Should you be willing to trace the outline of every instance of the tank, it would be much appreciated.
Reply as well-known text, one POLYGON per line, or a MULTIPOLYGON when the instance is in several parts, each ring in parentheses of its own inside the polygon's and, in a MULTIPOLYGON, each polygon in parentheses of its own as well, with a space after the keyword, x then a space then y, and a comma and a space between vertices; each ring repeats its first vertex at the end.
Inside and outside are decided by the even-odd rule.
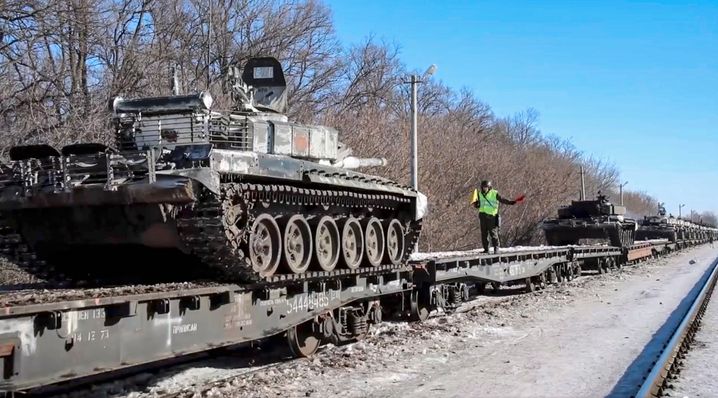
POLYGON ((677 219, 668 216, 662 202, 658 206, 658 211, 656 215, 646 216, 641 220, 640 219, 638 229, 636 232, 636 240, 667 239, 672 242, 676 242, 679 236, 681 226, 677 219))
POLYGON ((46 264, 45 270, 68 278, 116 281, 130 275, 162 280, 209 278, 251 283, 272 277, 403 264, 407 261, 420 234, 422 217, 426 209, 426 197, 412 188, 384 178, 356 171, 361 167, 386 165, 384 159, 355 157, 339 140, 336 128, 292 122, 286 115, 286 83, 281 64, 273 57, 251 58, 242 69, 231 67, 226 75, 224 87, 234 103, 225 110, 218 110, 210 92, 129 99, 117 97, 110 102, 115 139, 111 147, 96 143, 77 143, 57 149, 47 145, 25 145, 10 148, 10 162, 0 190, 0 214, 46 264))
POLYGON ((583 239, 607 241, 611 246, 622 247, 627 247, 633 244, 637 227, 636 221, 625 216, 626 211, 625 207, 612 204, 607 197, 599 192, 595 200, 572 201, 570 205, 558 208, 558 217, 545 220, 542 226, 548 245, 576 245, 583 239))

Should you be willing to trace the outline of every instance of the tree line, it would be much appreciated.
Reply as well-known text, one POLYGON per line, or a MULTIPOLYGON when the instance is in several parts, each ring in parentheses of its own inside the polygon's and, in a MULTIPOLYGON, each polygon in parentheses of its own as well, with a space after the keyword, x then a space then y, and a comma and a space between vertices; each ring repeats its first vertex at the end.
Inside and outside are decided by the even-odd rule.
MULTIPOLYGON (((281 60, 287 76, 289 116, 301 122, 328 124, 340 130, 340 139, 362 156, 387 158, 389 166, 363 170, 407 183, 409 174, 410 92, 405 80, 413 71, 401 62, 399 47, 368 37, 360 43, 342 44, 335 33, 330 7, 317 0, 5 0, 0 11, 0 127, 3 132, 0 155, 4 156, 10 146, 22 143, 47 143, 55 145, 90 141, 112 143, 108 101, 115 96, 129 97, 171 94, 173 70, 177 72, 182 93, 210 90, 219 107, 229 106, 229 95, 224 92, 223 72, 230 66, 243 64, 249 57, 271 55, 281 60)), ((578 198, 581 165, 585 171, 587 197, 593 197, 600 190, 616 202, 619 170, 613 165, 585 154, 565 140, 540 132, 537 112, 531 109, 509 116, 498 116, 471 91, 453 89, 432 78, 419 86, 419 189, 429 197, 430 210, 425 220, 420 250, 447 250, 473 248, 479 244, 478 218, 469 204, 470 193, 482 179, 491 179, 505 196, 527 194, 525 204, 503 209, 501 238, 504 245, 541 243, 543 237, 537 226, 543 218, 555 215, 558 207, 578 198)), ((624 192, 626 205, 633 217, 656 214, 658 201, 646 193, 624 192)), ((702 213, 703 221, 716 223, 715 214, 702 213)))

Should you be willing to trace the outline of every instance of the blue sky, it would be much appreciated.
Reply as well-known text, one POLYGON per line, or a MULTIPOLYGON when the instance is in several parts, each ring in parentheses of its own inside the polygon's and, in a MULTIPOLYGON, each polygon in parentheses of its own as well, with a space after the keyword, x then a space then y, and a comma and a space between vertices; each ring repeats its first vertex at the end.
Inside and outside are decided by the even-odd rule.
POLYGON ((467 86, 501 117, 533 107, 540 113, 539 127, 546 133, 567 138, 583 151, 614 163, 620 170, 630 189, 645 191, 666 202, 667 210, 677 215, 679 203, 687 203, 683 210, 718 210, 718 1, 611 2, 475 1, 366 0, 358 1, 336 0, 327 2, 332 10, 338 35, 345 44, 358 42, 369 36, 399 45, 403 62, 410 68, 423 72, 432 62, 438 65, 436 78, 457 89, 467 86))

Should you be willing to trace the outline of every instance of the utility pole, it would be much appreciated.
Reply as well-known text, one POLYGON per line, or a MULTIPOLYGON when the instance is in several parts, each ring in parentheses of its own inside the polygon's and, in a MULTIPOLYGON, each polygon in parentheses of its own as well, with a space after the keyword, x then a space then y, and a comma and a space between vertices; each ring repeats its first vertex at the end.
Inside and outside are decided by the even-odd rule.
POLYGON ((580 167, 581 187, 580 196, 580 200, 583 201, 585 200, 585 180, 584 167, 582 166, 580 167))
POLYGON ((686 205, 684 204, 680 204, 679 207, 679 217, 677 218, 681 219, 681 215, 682 215, 681 209, 686 205))
MULTIPOLYGON (((411 185, 413 189, 418 190, 418 127, 418 83, 423 83, 422 78, 423 79, 434 74, 437 68, 433 63, 424 73, 421 79, 416 74, 412 74, 409 81, 404 81, 404 83, 411 83, 411 132, 410 136, 411 146, 411 155, 410 173, 411 185)), ((419 243, 418 239, 417 239, 414 246, 414 252, 418 251, 419 243)))
POLYGON ((207 46, 206 50, 207 62, 206 85, 207 85, 206 89, 209 90, 210 83, 211 79, 210 71, 211 57, 211 43, 212 21, 212 0, 208 0, 208 15, 207 19, 208 23, 207 40, 207 46))
POLYGON ((411 186, 418 191, 418 154, 417 131, 418 120, 417 99, 417 85, 419 80, 417 75, 413 74, 411 77, 411 108, 412 112, 411 141, 411 186))
POLYGON ((627 181, 622 184, 619 185, 620 199, 620 205, 622 206, 624 205, 623 194, 623 187, 628 184, 628 181, 627 181))
POLYGON ((179 79, 178 65, 174 64, 170 67, 170 72, 171 76, 170 77, 171 81, 170 82, 172 89, 172 95, 176 95, 174 96, 180 95, 181 91, 179 79))
POLYGON ((412 120, 411 131, 411 163, 410 167, 411 185, 415 190, 418 190, 418 135, 417 131, 418 119, 418 83, 423 83, 423 79, 434 74, 437 68, 436 65, 432 64, 421 77, 421 78, 415 74, 411 74, 410 81, 406 82, 411 84, 411 116, 412 120))

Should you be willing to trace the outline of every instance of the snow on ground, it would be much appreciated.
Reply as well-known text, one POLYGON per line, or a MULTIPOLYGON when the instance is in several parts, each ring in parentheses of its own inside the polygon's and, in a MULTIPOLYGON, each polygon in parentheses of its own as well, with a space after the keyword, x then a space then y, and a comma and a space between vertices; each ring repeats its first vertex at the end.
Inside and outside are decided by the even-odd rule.
POLYGON ((714 292, 712 300, 708 305, 693 344, 684 361, 684 366, 673 388, 668 395, 672 397, 718 397, 718 365, 717 361, 718 357, 718 295, 714 292))
POLYGON ((718 254, 718 248, 703 246, 639 265, 624 268, 622 272, 585 277, 533 294, 483 296, 463 306, 455 314, 434 316, 424 323, 384 323, 374 330, 371 336, 359 342, 343 346, 328 346, 312 358, 286 361, 277 353, 248 357, 240 352, 150 374, 143 374, 130 381, 94 387, 93 391, 126 397, 154 397, 169 393, 179 397, 226 397, 237 396, 260 397, 392 397, 407 396, 432 398, 458 396, 602 397, 621 390, 616 382, 634 383, 623 375, 664 322, 718 254))

